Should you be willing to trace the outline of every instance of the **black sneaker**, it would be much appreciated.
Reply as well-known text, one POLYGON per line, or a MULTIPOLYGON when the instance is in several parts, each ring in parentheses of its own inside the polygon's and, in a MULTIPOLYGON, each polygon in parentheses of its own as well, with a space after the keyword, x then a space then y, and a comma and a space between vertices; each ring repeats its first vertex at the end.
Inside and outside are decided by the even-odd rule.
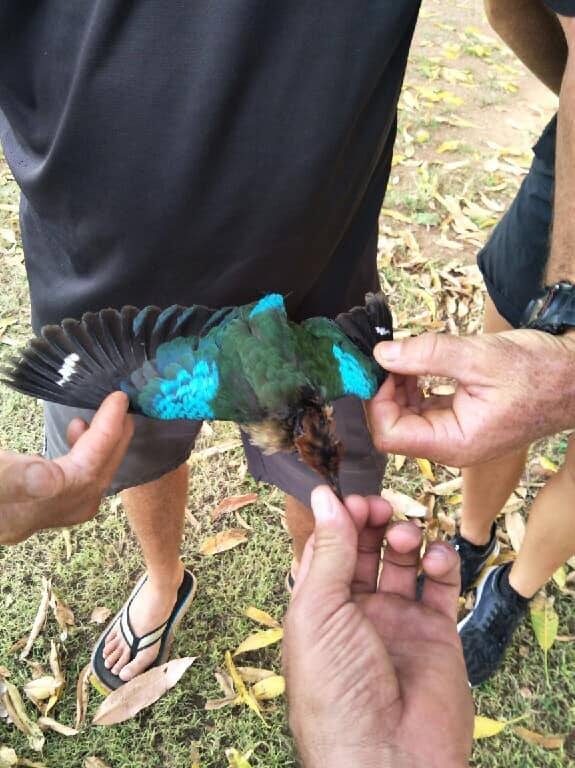
POLYGON ((470 687, 475 687, 489 678, 500 665, 515 630, 523 620, 528 610, 529 600, 516 593, 509 585, 504 590, 499 582, 503 576, 506 580, 511 564, 507 564, 490 568, 478 586, 475 607, 458 625, 458 632, 462 643, 470 687))
POLYGON ((485 546, 478 546, 474 545, 458 534, 451 539, 450 543, 459 554, 461 562, 460 568, 461 578, 461 585, 460 594, 463 595, 473 587, 480 576, 483 569, 492 564, 499 553, 499 545, 496 536, 494 523, 491 529, 490 541, 485 546))

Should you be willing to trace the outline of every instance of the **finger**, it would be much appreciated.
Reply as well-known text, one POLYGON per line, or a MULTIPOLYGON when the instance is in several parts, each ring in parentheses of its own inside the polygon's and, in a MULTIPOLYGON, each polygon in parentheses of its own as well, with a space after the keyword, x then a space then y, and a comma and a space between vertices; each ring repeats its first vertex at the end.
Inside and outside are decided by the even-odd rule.
POLYGON ((384 554, 383 563, 379 584, 379 592, 390 593, 414 600, 416 596, 417 586, 417 575, 421 542, 421 532, 413 523, 405 522, 398 522, 389 527, 387 533, 387 543, 384 554))
POLYGON ((312 491, 311 504, 315 520, 312 558, 305 580, 306 594, 321 598, 323 608, 330 611, 349 598, 351 584, 354 576, 357 553, 357 532, 353 521, 345 507, 327 486, 319 486, 312 491))
POLYGON ((77 417, 70 422, 67 429, 67 440, 70 447, 73 447, 78 440, 89 428, 88 424, 81 418, 77 417))
POLYGON ((425 575, 421 602, 431 608, 444 614, 454 621, 456 620, 460 585, 460 561, 456 551, 449 544, 442 542, 434 542, 429 545, 422 561, 423 570, 425 575))
POLYGON ((314 549, 314 534, 312 533, 308 538, 301 557, 296 579, 292 589, 291 595, 292 599, 300 590, 306 581, 312 561, 314 549))
POLYGON ((374 349, 374 357, 381 366, 394 373, 399 373, 407 375, 427 375, 444 376, 461 380, 466 368, 467 358, 470 354, 470 348, 475 347, 474 340, 445 334, 426 333, 401 341, 380 342, 374 349))
POLYGON ((121 392, 114 392, 106 398, 96 413, 89 428, 79 438, 68 455, 58 460, 66 470, 74 472, 88 472, 92 475, 100 476, 112 465, 117 465, 121 459, 133 432, 133 420, 127 416, 127 410, 129 402, 127 396, 121 392))
POLYGON ((345 498, 345 504, 358 529, 358 537, 357 558, 355 572, 351 586, 351 593, 367 593, 376 591, 383 542, 387 525, 393 513, 391 506, 379 496, 362 497, 353 495, 345 498))
POLYGON ((64 474, 57 464, 38 457, 25 456, 7 452, 0 452, 0 503, 15 503, 51 497, 59 493, 64 484, 64 474))

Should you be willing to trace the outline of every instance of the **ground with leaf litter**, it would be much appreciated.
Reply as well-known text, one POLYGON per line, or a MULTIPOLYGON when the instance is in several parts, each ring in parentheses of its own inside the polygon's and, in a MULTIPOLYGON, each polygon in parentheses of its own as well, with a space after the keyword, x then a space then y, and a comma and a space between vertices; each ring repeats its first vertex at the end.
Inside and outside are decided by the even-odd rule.
MULTIPOLYGON (((84 768, 276 767, 298 765, 287 727, 280 664, 281 621, 288 602, 283 580, 290 561, 288 537, 282 525, 282 496, 272 488, 256 484, 247 474, 237 432, 231 424, 206 426, 190 463, 191 489, 183 545, 184 560, 200 580, 197 596, 180 629, 173 653, 182 659, 161 672, 161 688, 155 675, 118 697, 105 700, 92 688, 85 671, 92 645, 141 572, 141 562, 118 499, 108 500, 94 522, 68 532, 43 533, 23 544, 0 551, 0 674, 3 680, 0 710, 0 767, 15 765, 84 768)), ((484 295, 474 256, 514 195, 530 163, 530 147, 555 108, 555 100, 523 68, 487 28, 478 0, 424 0, 400 107, 399 132, 389 190, 382 212, 379 253, 382 281, 392 301, 399 337, 429 329, 473 334, 480 329, 484 295)), ((474 693, 478 716, 472 765, 483 768, 494 766, 551 767, 574 765, 575 622, 573 615, 574 562, 559 571, 535 603, 532 619, 520 628, 501 672, 474 693)), ((416 517, 434 537, 454 532, 461 500, 461 480, 458 470, 392 455, 384 482, 398 510, 416 517)), ((5 164, 0 162, 0 355, 7 355, 28 337, 28 299, 18 230, 16 188, 5 164)), ((534 445, 525 475, 498 523, 503 557, 511 557, 520 544, 531 500, 564 458, 566 436, 534 445)), ((41 449, 40 406, 4 389, 0 399, 0 445, 35 452, 41 449)), ((311 679, 308 684, 321 688, 322 680, 311 679)))

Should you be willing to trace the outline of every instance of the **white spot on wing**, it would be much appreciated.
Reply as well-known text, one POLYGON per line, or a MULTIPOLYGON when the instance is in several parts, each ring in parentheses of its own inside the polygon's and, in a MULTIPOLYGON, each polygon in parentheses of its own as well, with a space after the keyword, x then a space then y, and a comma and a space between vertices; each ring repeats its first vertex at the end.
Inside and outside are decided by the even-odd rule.
POLYGON ((390 335, 390 330, 384 327, 376 326, 375 329, 378 335, 382 336, 386 336, 390 335))
POLYGON ((72 377, 76 370, 76 363, 80 360, 80 356, 76 353, 69 353, 64 360, 62 365, 58 372, 61 377, 56 383, 60 386, 65 385, 72 377))

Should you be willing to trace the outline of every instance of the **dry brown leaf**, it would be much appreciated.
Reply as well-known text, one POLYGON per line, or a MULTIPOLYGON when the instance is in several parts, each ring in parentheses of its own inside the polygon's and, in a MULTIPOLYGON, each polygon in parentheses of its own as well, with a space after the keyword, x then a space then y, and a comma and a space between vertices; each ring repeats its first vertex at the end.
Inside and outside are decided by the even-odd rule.
POLYGON ((104 624, 111 615, 111 611, 108 607, 104 606, 96 606, 91 613, 90 622, 98 624, 104 624))
POLYGON ((253 527, 249 525, 245 519, 242 516, 239 511, 235 511, 235 517, 237 522, 239 526, 247 530, 248 531, 253 531, 253 527))
POLYGON ((84 763, 84 768, 107 768, 109 767, 98 758, 94 756, 87 756, 84 763))
POLYGON ((66 560, 70 560, 73 554, 71 538, 71 533, 69 528, 63 528, 62 531, 62 536, 64 541, 66 552, 66 560))
POLYGON ((89 700, 90 688, 90 680, 92 673, 91 663, 88 663, 81 671, 78 677, 76 688, 76 710, 75 725, 77 727, 83 723, 86 717, 89 700))
POLYGON ((46 621, 50 599, 51 587, 51 581, 42 576, 42 594, 40 602, 31 631, 25 642, 24 648, 20 656, 20 660, 24 660, 29 654, 34 642, 42 630, 46 621))
POLYGON ((33 700, 44 700, 54 696, 61 687, 64 682, 60 679, 56 679, 54 676, 46 675, 40 678, 31 680, 25 684, 23 689, 27 696, 33 700))
POLYGON ((549 734, 545 735, 536 733, 521 726, 515 726, 513 729, 516 735, 530 743, 535 744, 545 749, 561 749, 563 746, 566 738, 566 734, 549 734))
POLYGON ((93 724, 102 726, 122 722, 133 717, 144 708, 152 704, 169 690, 174 687, 189 667, 195 661, 195 657, 185 657, 172 660, 158 667, 152 668, 134 678, 110 694, 101 704, 93 719, 93 724))
POLYGON ((79 733, 76 729, 58 722, 52 718, 43 716, 38 719, 38 724, 43 730, 50 729, 66 737, 75 736, 79 733))
POLYGON ((72 626, 75 624, 75 620, 73 612, 70 607, 59 598, 53 590, 51 590, 50 599, 50 605, 53 611, 55 617, 62 631, 63 638, 67 637, 68 626, 72 626))
POLYGON ((455 520, 446 514, 442 512, 438 512, 437 519, 441 530, 450 536, 455 536, 457 527, 455 520))
POLYGON ((228 706, 236 706, 242 703, 242 699, 241 696, 235 694, 231 696, 218 699, 208 699, 205 703, 204 708, 206 711, 210 711, 222 709, 228 706))
POLYGON ((226 551, 244 543, 248 540, 248 531, 242 528, 237 529, 228 529, 206 539, 201 545, 198 551, 202 555, 208 556, 220 553, 226 551))
POLYGON ((224 669, 220 668, 216 668, 215 675, 218 683, 222 689, 224 693, 227 698, 235 696, 235 690, 233 686, 233 681, 231 677, 228 672, 224 669))
POLYGON ((450 496, 460 490, 463 484, 463 478, 460 476, 432 486, 429 489, 435 496, 450 496))
POLYGON ((27 712, 23 701, 16 687, 11 683, 7 681, 3 681, 1 698, 11 720, 13 724, 27 736, 29 745, 32 750, 40 752, 43 748, 45 738, 40 728, 29 716, 27 712))
POLYGON ((382 489, 381 496, 389 502, 395 514, 402 515, 409 518, 425 518, 427 511, 427 507, 405 494, 389 489, 382 489))
POLYGON ((257 501, 259 497, 257 493, 250 493, 239 496, 231 496, 220 502, 213 511, 211 517, 211 521, 214 522, 223 515, 229 512, 233 512, 257 501))
POLYGON ((407 457, 403 455, 397 454, 394 457, 394 465, 396 472, 400 472, 404 465, 407 457))
POLYGON ((510 540, 513 550, 517 553, 519 552, 525 536, 525 523, 520 513, 516 511, 512 512, 507 511, 505 514, 505 520, 506 530, 510 540))

